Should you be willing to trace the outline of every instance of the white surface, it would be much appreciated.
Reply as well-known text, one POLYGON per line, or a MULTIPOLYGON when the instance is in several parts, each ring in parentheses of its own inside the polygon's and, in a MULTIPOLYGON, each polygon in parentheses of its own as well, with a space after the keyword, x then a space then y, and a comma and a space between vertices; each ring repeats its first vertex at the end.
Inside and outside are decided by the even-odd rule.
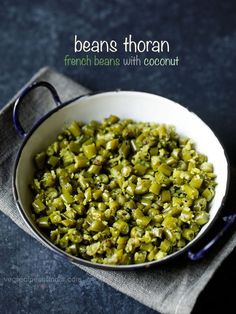
POLYGON ((111 114, 115 114, 121 118, 131 118, 138 121, 164 123, 175 126, 178 134, 182 136, 186 136, 192 139, 195 143, 198 151, 208 156, 209 162, 213 163, 215 172, 217 176, 217 181, 216 194, 210 206, 210 221, 201 230, 196 239, 201 235, 214 218, 220 206, 226 191, 227 175, 227 161, 222 147, 215 135, 207 125, 197 116, 178 104, 172 101, 159 96, 140 92, 118 91, 120 92, 108 92, 82 98, 66 106, 53 114, 40 125, 30 137, 22 152, 18 165, 16 175, 16 185, 21 206, 30 214, 31 194, 29 188, 33 176, 34 166, 32 161, 34 155, 46 147, 54 140, 56 135, 60 132, 63 126, 68 124, 74 120, 80 120, 86 122, 93 120, 101 120, 111 114))

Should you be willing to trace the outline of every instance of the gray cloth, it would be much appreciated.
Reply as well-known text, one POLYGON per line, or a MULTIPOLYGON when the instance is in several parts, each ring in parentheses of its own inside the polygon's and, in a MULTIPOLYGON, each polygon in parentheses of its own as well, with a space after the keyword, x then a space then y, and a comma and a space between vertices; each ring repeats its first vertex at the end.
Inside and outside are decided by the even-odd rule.
MULTIPOLYGON (((171 264, 159 266, 153 269, 133 271, 106 271, 80 266, 85 271, 120 291, 132 297, 142 303, 162 313, 181 314, 190 313, 195 303, 198 296, 221 263, 228 256, 235 246, 236 240, 236 232, 227 241, 220 252, 216 249, 211 251, 204 260, 197 262, 193 262, 189 261, 185 258, 177 260, 171 264)), ((12 125, 12 113, 13 103, 20 91, 5 107, 0 113, 0 210, 8 216, 21 228, 30 234, 29 230, 22 220, 14 203, 11 186, 11 177, 15 156, 22 140, 16 133, 12 125)), ((62 100, 65 101, 79 95, 88 92, 85 88, 66 77, 48 68, 42 68, 30 81, 26 86, 31 82, 35 80, 43 80, 51 82, 56 88, 62 100)), ((32 123, 53 106, 53 102, 49 93, 43 88, 39 88, 31 93, 28 99, 23 106, 25 107, 21 119, 25 127, 29 128, 32 123)))

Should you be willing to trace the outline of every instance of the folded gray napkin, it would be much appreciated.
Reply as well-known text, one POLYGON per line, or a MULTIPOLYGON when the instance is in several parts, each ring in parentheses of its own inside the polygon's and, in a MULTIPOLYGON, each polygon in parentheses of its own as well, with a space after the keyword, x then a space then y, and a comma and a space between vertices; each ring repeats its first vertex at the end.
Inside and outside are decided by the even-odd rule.
MULTIPOLYGON (((236 245, 236 231, 227 241, 219 253, 217 248, 212 250, 202 261, 196 262, 190 262, 187 258, 179 259, 169 264, 146 270, 128 271, 107 271, 80 266, 80 268, 118 290, 130 296, 149 307, 162 313, 178 314, 185 314, 190 313, 195 303, 198 296, 221 263, 230 253, 236 245)), ((12 110, 14 101, 21 91, 2 109, 0 115, 0 210, 8 216, 21 228, 30 234, 29 230, 22 220, 14 203, 11 186, 11 176, 16 153, 22 141, 15 131, 12 124, 12 110)), ((88 90, 70 79, 48 68, 42 68, 26 85, 36 80, 43 80, 48 81, 54 85, 63 102, 77 96, 88 92, 88 90)), ((49 93, 43 88, 39 88, 31 93, 27 101, 23 104, 21 121, 27 129, 30 125, 53 106, 53 102, 49 93)))

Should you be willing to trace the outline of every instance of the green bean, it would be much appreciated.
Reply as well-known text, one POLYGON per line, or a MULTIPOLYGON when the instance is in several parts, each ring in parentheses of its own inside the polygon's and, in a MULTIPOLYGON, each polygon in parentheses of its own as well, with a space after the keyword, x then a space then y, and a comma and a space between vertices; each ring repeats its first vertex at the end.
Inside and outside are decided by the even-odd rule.
POLYGON ((38 214, 46 209, 46 207, 43 203, 39 198, 37 198, 33 201, 32 205, 34 209, 34 211, 37 215, 38 214))
POLYGON ((43 177, 42 181, 45 188, 48 187, 50 187, 54 186, 55 182, 55 178, 51 172, 45 172, 43 176, 43 177))
POLYGON ((198 190, 194 187, 189 186, 191 185, 185 184, 183 186, 183 190, 190 199, 197 199, 199 195, 199 194, 198 190))
POLYGON ((49 157, 48 160, 48 164, 50 164, 54 169, 56 167, 59 161, 59 158, 53 155, 49 157))
POLYGON ((138 195, 147 193, 150 187, 151 182, 148 180, 143 180, 139 179, 137 183, 137 185, 134 192, 136 193, 134 194, 138 194, 138 195))
POLYGON ((158 260, 181 249, 193 239, 210 218, 209 204, 214 196, 216 183, 213 166, 206 157, 195 150, 193 142, 189 139, 179 137, 173 127, 154 123, 136 122, 129 119, 122 120, 113 115, 100 122, 92 121, 87 124, 74 121, 58 135, 52 143, 34 156, 35 173, 31 186, 33 195, 32 204, 32 216, 39 228, 57 246, 68 253, 96 263, 118 265, 138 264, 158 260))
POLYGON ((135 164, 134 167, 134 171, 136 175, 143 176, 146 172, 147 169, 144 165, 140 164, 135 164))
POLYGON ((125 177, 129 177, 132 171, 132 167, 130 166, 124 166, 121 170, 121 174, 125 177))
POLYGON ((199 175, 197 175, 193 177, 190 182, 190 186, 197 189, 201 189, 200 188, 202 184, 203 180, 199 175))
POLYGON ((131 217, 130 213, 124 209, 121 209, 116 212, 117 217, 125 221, 129 221, 131 217))
POLYGON ((73 163, 74 161, 74 154, 70 151, 69 151, 65 148, 63 149, 62 149, 60 153, 60 157, 62 158, 64 166, 67 166, 73 163))
POLYGON ((141 241, 147 244, 151 242, 152 242, 152 235, 151 231, 145 231, 145 234, 142 236, 141 241))
POLYGON ((194 237, 194 232, 193 230, 188 228, 184 228, 182 232, 182 234, 183 238, 184 238, 189 241, 191 241, 194 237))
POLYGON ((77 222, 73 219, 63 219, 61 223, 66 227, 74 227, 76 223, 77 222))
POLYGON ((166 239, 165 239, 161 242, 160 247, 161 251, 166 252, 164 253, 168 253, 169 252, 171 248, 171 244, 170 241, 169 241, 166 239))
POLYGON ((167 254, 167 252, 164 252, 160 250, 160 251, 157 252, 154 259, 157 260, 163 259, 167 254))
POLYGON ((172 172, 172 168, 166 164, 162 163, 164 164, 162 164, 158 167, 158 171, 169 177, 170 176, 172 172))
POLYGON ((202 197, 198 198, 198 199, 194 201, 193 209, 196 211, 205 210, 207 206, 207 199, 202 197))
POLYGON ((107 205, 103 203, 98 203, 98 210, 102 211, 102 212, 106 210, 107 209, 107 205))
POLYGON ((157 253, 157 249, 158 251, 157 247, 154 247, 152 251, 147 255, 147 259, 148 261, 152 261, 156 259, 155 257, 157 253))
POLYGON ((191 208, 186 207, 184 208, 183 209, 179 217, 179 218, 182 222, 189 223, 187 222, 192 221, 193 217, 193 212, 189 209, 191 208))
POLYGON ((128 141, 124 141, 121 145, 119 150, 119 154, 125 158, 127 158, 129 154, 130 150, 130 145, 128 141))
POLYGON ((163 190, 161 193, 161 199, 163 203, 168 202, 172 201, 171 200, 171 194, 169 190, 163 190))
POLYGON ((150 186, 149 191, 157 195, 161 194, 160 193, 161 187, 161 185, 154 181, 153 181, 150 186))
POLYGON ((134 253, 135 249, 139 247, 140 245, 140 240, 136 238, 129 238, 126 245, 125 250, 128 253, 134 253))
POLYGON ((113 151, 117 149, 119 144, 119 140, 118 139, 114 139, 112 140, 108 142, 107 141, 106 148, 108 150, 109 150, 113 151))
POLYGON ((79 126, 77 122, 75 121, 73 122, 72 122, 70 126, 69 125, 68 129, 72 134, 75 138, 79 137, 81 133, 80 127, 79 126))
POLYGON ((97 200, 101 198, 102 196, 102 190, 97 189, 96 191, 95 189, 92 195, 95 200, 97 200))
POLYGON ((95 165, 91 165, 88 170, 88 173, 93 174, 99 174, 100 170, 101 170, 102 166, 95 165))
POLYGON ((198 225, 202 225, 206 224, 209 220, 209 214, 207 212, 201 211, 200 212, 199 211, 195 217, 195 220, 198 225))
POLYGON ((129 226, 126 222, 121 220, 118 220, 113 224, 114 228, 115 228, 119 230, 121 234, 126 234, 124 235, 128 234, 129 230, 129 226))
POLYGON ((178 225, 178 219, 174 217, 170 216, 166 216, 162 223, 162 225, 166 228, 170 229, 171 230, 176 230, 176 229, 178 225))
POLYGON ((144 207, 145 210, 150 208, 152 204, 152 201, 151 200, 144 197, 143 196, 141 200, 140 201, 140 202, 144 207))
POLYGON ((135 184, 131 183, 129 183, 126 189, 126 191, 129 195, 133 196, 134 195, 136 191, 136 187, 135 184))
POLYGON ((83 147, 83 151, 85 155, 88 159, 94 158, 96 156, 97 150, 96 152, 96 147, 94 143, 91 143, 93 144, 85 145, 83 147))
POLYGON ((127 236, 119 236, 119 238, 117 240, 117 248, 120 249, 124 249, 126 245, 128 238, 127 236))
POLYGON ((62 249, 66 249, 68 247, 69 243, 69 239, 67 235, 65 235, 60 239, 59 244, 62 249))
POLYGON ((61 223, 62 219, 59 211, 53 211, 53 213, 49 216, 52 223, 52 224, 56 224, 61 223))
MULTIPOLYGON (((157 171, 161 163, 161 158, 159 156, 153 155, 152 154, 151 161, 151 166, 154 171, 157 171)), ((158 154, 158 151, 157 152, 158 154)))
POLYGON ((75 163, 75 168, 77 169, 81 169, 85 168, 89 165, 88 158, 87 158, 84 156, 76 156, 74 157, 75 163))
POLYGON ((50 224, 49 217, 47 216, 43 216, 37 219, 37 223, 40 228, 50 228, 50 224))
POLYGON ((131 230, 130 235, 131 237, 136 238, 140 238, 142 237, 144 233, 144 229, 140 228, 142 227, 134 226, 131 230))
POLYGON ((63 191, 65 192, 61 195, 62 200, 67 204, 69 204, 73 203, 74 200, 72 195, 67 191, 63 191))
POLYGON ((90 232, 91 231, 99 232, 104 230, 106 226, 102 221, 96 220, 94 221, 93 221, 89 228, 90 232))
POLYGON ((205 172, 211 172, 209 173, 213 172, 213 165, 212 164, 207 162, 203 162, 200 167, 201 170, 205 172))
POLYGON ((55 198, 52 202, 52 206, 56 208, 54 209, 63 210, 65 206, 65 205, 61 197, 57 197, 59 198, 55 198))
POLYGON ((150 222, 152 218, 151 217, 143 216, 136 219, 136 221, 137 225, 141 227, 146 227, 150 222))
POLYGON ((142 245, 141 243, 140 250, 142 251, 151 252, 153 249, 154 248, 153 244, 149 243, 143 243, 142 245))
POLYGON ((202 192, 202 196, 209 202, 211 201, 214 195, 214 191, 212 189, 208 188, 207 188, 202 192))
POLYGON ((94 256, 97 252, 98 251, 100 246, 100 242, 96 242, 92 244, 88 246, 87 246, 86 250, 86 254, 90 256, 94 256))
POLYGON ((147 253, 145 251, 143 252, 136 252, 134 255, 134 261, 137 265, 139 263, 143 263, 145 262, 147 253))

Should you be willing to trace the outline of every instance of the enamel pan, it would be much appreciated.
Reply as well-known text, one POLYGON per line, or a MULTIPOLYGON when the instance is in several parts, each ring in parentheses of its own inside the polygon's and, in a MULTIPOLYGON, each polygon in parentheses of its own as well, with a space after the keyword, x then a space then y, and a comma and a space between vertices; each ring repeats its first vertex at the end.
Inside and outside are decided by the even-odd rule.
POLYGON ((79 264, 106 269, 135 269, 164 263, 176 257, 181 254, 187 254, 193 260, 203 255, 210 245, 206 246, 197 254, 193 254, 190 249, 208 230, 212 225, 217 217, 225 199, 228 187, 229 175, 229 168, 226 156, 222 146, 212 130, 196 115, 184 107, 170 100, 160 96, 143 92, 129 91, 113 91, 81 96, 66 103, 61 103, 60 99, 54 87, 47 82, 36 82, 24 90, 20 97, 16 101, 13 114, 13 120, 15 128, 24 138, 15 162, 13 177, 13 191, 16 204, 19 211, 26 224, 34 236, 47 247, 74 263, 79 264), (44 149, 52 142, 64 126, 75 120, 86 122, 93 120, 100 120, 112 114, 116 115, 122 118, 131 118, 137 121, 145 121, 169 124, 175 126, 178 134, 182 136, 186 136, 190 138, 195 142, 197 150, 208 156, 209 162, 213 163, 215 172, 217 176, 217 183, 215 196, 213 200, 210 204, 210 220, 201 230, 194 240, 180 250, 167 256, 161 260, 134 265, 123 265, 119 266, 96 264, 68 254, 50 242, 50 241, 35 224, 31 217, 31 210, 32 194, 29 188, 34 172, 33 158, 35 154, 44 149), (40 86, 43 86, 49 89, 56 103, 56 107, 38 121, 27 134, 20 123, 18 116, 19 106, 23 98, 32 90, 40 86))

